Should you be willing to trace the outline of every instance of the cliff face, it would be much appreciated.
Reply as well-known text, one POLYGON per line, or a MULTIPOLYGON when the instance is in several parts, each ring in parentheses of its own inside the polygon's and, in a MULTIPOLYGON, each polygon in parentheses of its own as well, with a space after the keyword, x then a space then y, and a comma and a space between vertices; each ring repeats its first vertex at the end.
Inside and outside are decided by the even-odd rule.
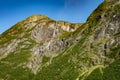
POLYGON ((0 79, 7 80, 15 80, 13 79, 20 80, 119 80, 120 78, 119 71, 120 73, 120 67, 119 69, 120 61, 120 7, 120 1, 118 0, 106 0, 91 14, 86 23, 82 24, 72 24, 68 22, 59 21, 55 21, 45 16, 41 15, 34 15, 21 22, 18 23, 8 30, 1 35, 0 36, 0 79))

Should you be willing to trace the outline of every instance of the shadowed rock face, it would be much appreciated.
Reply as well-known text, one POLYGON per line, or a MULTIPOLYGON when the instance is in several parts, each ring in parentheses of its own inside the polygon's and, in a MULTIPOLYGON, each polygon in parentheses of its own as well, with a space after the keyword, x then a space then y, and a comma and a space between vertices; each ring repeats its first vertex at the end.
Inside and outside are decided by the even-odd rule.
POLYGON ((5 32, 1 35, 0 36, 0 79, 7 80, 15 80, 13 79, 20 80, 119 80, 120 78, 120 74, 119 76, 120 70, 119 66, 120 64, 120 10, 120 1, 118 0, 106 0, 91 14, 86 23, 82 24, 72 24, 68 22, 60 21, 55 21, 45 16, 41 15, 34 15, 21 22, 18 23, 5 32))

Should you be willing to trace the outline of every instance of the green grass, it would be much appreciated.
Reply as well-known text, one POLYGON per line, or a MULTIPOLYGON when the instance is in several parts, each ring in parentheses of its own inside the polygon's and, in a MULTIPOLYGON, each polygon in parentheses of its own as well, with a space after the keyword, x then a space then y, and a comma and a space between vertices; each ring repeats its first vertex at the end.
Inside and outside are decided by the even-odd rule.
POLYGON ((24 80, 22 79, 28 80, 32 80, 33 77, 34 79, 34 74, 30 71, 31 70, 26 67, 25 66, 27 62, 28 62, 31 55, 30 53, 32 52, 26 51, 21 51, 21 53, 17 53, 13 54, 15 53, 10 53, 7 57, 2 59, 0 62, 0 79, 13 80, 15 79, 20 80, 24 80))
POLYGON ((71 33, 66 31, 62 33, 62 36, 61 34, 59 38, 61 39, 65 39, 69 37, 71 33))
POLYGON ((120 59, 116 60, 107 67, 104 69, 103 80, 119 80, 120 78, 120 73, 119 75, 120 71, 120 65, 119 67, 120 63, 120 59))
POLYGON ((44 65, 48 62, 50 61, 50 57, 44 56, 42 58, 42 65, 44 65))
POLYGON ((87 23, 92 27, 93 27, 97 24, 98 20, 99 22, 102 17, 101 15, 105 12, 106 12, 106 11, 108 7, 108 3, 106 1, 104 2, 99 6, 98 6, 97 10, 96 8, 95 10, 90 16, 87 20, 87 23))
MULTIPOLYGON (((117 43, 112 44, 114 45, 109 46, 109 50, 107 55, 105 56, 103 53, 102 49, 105 43, 111 41, 111 38, 115 38, 119 37, 119 33, 117 33, 114 37, 114 33, 109 40, 108 38, 103 37, 98 40, 99 39, 94 39, 94 41, 90 41, 89 37, 94 36, 95 32, 99 33, 96 35, 98 35, 101 30, 95 30, 100 28, 102 27, 97 24, 99 24, 101 19, 101 15, 108 11, 107 9, 109 5, 107 2, 104 2, 98 7, 88 19, 87 23, 84 24, 80 27, 74 32, 73 33, 65 32, 59 37, 62 38, 66 38, 66 39, 71 35, 72 38, 74 39, 80 36, 83 36, 77 42, 67 48, 64 52, 59 55, 55 56, 49 65, 46 66, 46 64, 50 61, 50 57, 44 56, 42 58, 42 68, 40 68, 40 70, 36 75, 31 72, 31 70, 26 67, 26 65, 29 61, 32 55, 31 49, 37 44, 36 42, 29 38, 30 34, 25 33, 25 34, 23 37, 24 38, 27 38, 27 40, 20 42, 17 47, 17 51, 11 53, 6 57, 1 60, 0 61, 0 80, 2 79, 7 80, 53 80, 119 80, 120 78, 120 57, 119 59, 120 51, 120 45, 117 45, 117 43), (107 64, 103 64, 106 62, 101 60, 105 60, 109 62, 107 64), (90 48, 90 44, 94 45, 93 46, 93 48, 90 48), (26 42, 30 42, 32 44, 26 44, 26 42), (24 45, 25 47, 23 48, 19 48, 24 45)), ((0 34, 0 38, 2 38, 0 42, 1 45, 10 41, 15 38, 18 38, 17 36, 13 36, 13 34, 20 34, 27 30, 17 27, 22 24, 20 23, 17 25, 15 25, 16 27, 12 28, 6 32, 1 35, 0 34), (17 31, 14 33, 11 32, 16 28, 20 31, 17 31), (8 34, 11 33, 12 35, 8 34)), ((117 6, 113 9, 116 11, 118 11, 119 10, 119 6, 117 6)), ((20 41, 22 38, 22 37, 20 39, 19 37, 20 41)), ((42 43, 38 43, 41 44, 42 46, 42 43)), ((100 24, 103 25, 105 24, 100 24)))
POLYGON ((96 65, 98 66, 94 66, 89 69, 81 74, 79 79, 82 80, 103 80, 103 69, 104 67, 100 65, 96 65))

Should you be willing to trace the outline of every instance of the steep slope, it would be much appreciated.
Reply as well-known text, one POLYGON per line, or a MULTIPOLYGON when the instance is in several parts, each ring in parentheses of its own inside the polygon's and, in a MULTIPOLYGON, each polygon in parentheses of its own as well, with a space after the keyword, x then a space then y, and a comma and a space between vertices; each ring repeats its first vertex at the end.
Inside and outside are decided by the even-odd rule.
POLYGON ((44 79, 51 80, 119 80, 120 78, 120 74, 119 76, 120 70, 120 66, 119 68, 120 62, 120 19, 120 1, 116 0, 109 0, 111 1, 106 1, 99 6, 92 14, 88 19, 89 20, 74 32, 73 31, 72 35, 74 39, 75 37, 78 42, 74 44, 70 47, 61 55, 55 58, 49 66, 42 69, 37 75, 37 79, 39 79, 46 80, 44 79))
POLYGON ((92 13, 85 24, 72 24, 67 22, 59 21, 55 21, 45 16, 40 15, 36 15, 32 16, 21 22, 20 22, 12 27, 12 28, 0 35, 0 80, 119 80, 120 78, 120 44, 120 1, 118 0, 106 0, 92 13))
POLYGON ((37 74, 42 67, 49 65, 54 57, 55 57, 61 53, 68 47, 73 43, 70 38, 65 39, 67 38, 66 37, 70 35, 71 32, 75 31, 78 27, 82 25, 83 24, 72 24, 68 22, 59 21, 55 21, 45 16, 41 15, 34 15, 30 17, 23 21, 18 23, 5 32, 1 35, 0 36, 0 79, 6 79, 10 80, 19 79, 27 79, 31 78, 32 75, 37 74))

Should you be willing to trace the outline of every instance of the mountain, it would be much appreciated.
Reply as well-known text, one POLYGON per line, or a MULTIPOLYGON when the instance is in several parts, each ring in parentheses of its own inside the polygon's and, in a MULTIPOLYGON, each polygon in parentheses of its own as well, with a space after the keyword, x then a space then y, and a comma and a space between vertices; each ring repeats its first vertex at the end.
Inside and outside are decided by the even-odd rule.
POLYGON ((18 23, 2 34, 0 36, 0 80, 119 80, 120 78, 120 22, 120 1, 118 0, 105 0, 88 18, 86 23, 82 23, 74 24, 68 22, 60 21, 55 21, 43 15, 34 15, 18 23))

